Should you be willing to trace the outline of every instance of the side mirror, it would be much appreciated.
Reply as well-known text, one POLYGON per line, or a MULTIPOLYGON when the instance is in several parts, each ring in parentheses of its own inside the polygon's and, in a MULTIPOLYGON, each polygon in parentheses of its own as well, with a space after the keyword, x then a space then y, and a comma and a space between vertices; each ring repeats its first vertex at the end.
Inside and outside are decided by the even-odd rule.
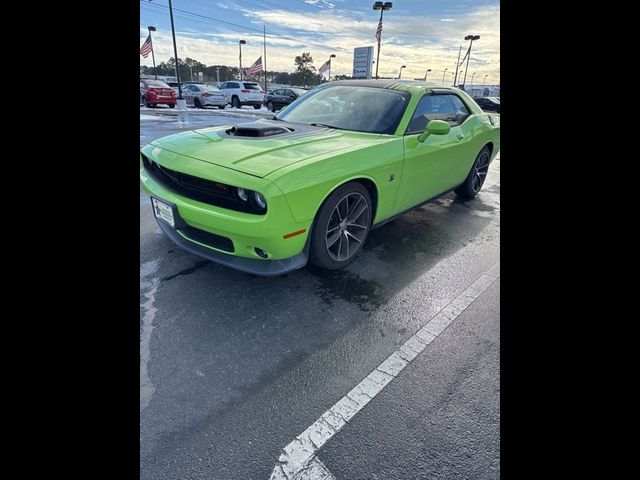
POLYGON ((431 120, 427 125, 426 130, 418 136, 418 141, 422 143, 431 135, 447 135, 450 131, 450 125, 446 122, 442 120, 431 120))

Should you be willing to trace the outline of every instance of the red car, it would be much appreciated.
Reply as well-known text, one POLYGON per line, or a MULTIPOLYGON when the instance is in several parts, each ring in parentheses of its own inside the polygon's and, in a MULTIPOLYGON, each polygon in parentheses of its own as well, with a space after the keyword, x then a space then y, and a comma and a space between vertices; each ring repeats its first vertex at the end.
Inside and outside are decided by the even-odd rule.
POLYGON ((170 108, 174 108, 176 104, 176 92, 166 83, 158 80, 140 79, 140 91, 141 103, 146 107, 153 107, 159 104, 167 104, 170 108))

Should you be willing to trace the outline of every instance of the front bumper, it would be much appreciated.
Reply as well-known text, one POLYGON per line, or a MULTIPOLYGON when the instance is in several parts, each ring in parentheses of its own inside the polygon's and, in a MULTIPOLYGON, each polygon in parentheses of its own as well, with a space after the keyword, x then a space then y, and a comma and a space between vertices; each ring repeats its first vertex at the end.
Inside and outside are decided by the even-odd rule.
POLYGON ((266 197, 268 206, 266 214, 258 215, 241 212, 213 205, 182 196, 160 183, 142 167, 140 171, 141 184, 148 194, 167 204, 174 206, 174 217, 180 219, 188 227, 230 240, 233 245, 232 249, 219 249, 216 245, 199 243, 180 234, 180 223, 176 223, 176 229, 158 219, 163 231, 175 242, 187 250, 216 262, 235 268, 260 275, 275 275, 304 266, 307 260, 306 245, 312 221, 296 222, 283 193, 271 182, 230 169, 183 156, 148 144, 142 151, 146 155, 167 168, 178 169, 184 173, 214 181, 218 181, 261 192, 266 197), (268 259, 261 258, 255 250, 256 246, 268 254, 268 259), (287 234, 303 230, 301 234, 284 238, 287 234))
POLYGON ((185 250, 206 259, 243 272, 263 276, 272 276, 281 275, 305 266, 308 260, 309 242, 307 242, 302 252, 292 257, 279 260, 268 260, 240 257, 218 251, 191 240, 186 236, 189 234, 179 227, 184 226, 184 221, 178 216, 176 217, 177 209, 174 204, 174 218, 176 222, 176 229, 161 219, 156 217, 156 221, 162 230, 172 241, 185 250))

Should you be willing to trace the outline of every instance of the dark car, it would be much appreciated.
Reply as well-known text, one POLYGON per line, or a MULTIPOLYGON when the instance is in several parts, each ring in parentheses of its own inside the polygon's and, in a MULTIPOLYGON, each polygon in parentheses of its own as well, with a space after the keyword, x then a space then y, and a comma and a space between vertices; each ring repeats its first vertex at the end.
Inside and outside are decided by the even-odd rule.
POLYGON ((500 100, 495 97, 481 97, 477 98, 474 98, 475 102, 485 111, 490 111, 500 113, 500 100))
POLYGON ((146 107, 153 107, 159 104, 167 104, 170 108, 174 108, 176 105, 176 92, 166 83, 160 80, 140 79, 140 99, 142 104, 146 107))
POLYGON ((264 98, 264 104, 268 110, 274 112, 289 104, 309 91, 305 89, 299 88, 292 87, 294 88, 283 88, 270 91, 264 98))

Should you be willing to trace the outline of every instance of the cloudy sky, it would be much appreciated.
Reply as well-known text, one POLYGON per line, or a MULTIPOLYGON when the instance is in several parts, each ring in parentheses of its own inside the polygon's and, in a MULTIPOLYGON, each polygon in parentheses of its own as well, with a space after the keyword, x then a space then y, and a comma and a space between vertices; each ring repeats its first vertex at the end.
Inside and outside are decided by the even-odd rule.
MULTIPOLYGON (((317 69, 333 52, 332 74, 352 74, 353 47, 376 45, 375 32, 380 13, 372 9, 373 0, 173 0, 174 16, 179 57, 192 57, 208 65, 219 64, 238 65, 238 39, 244 39, 248 42, 243 47, 243 66, 248 66, 263 54, 262 27, 267 26, 267 66, 268 70, 294 71, 294 57, 304 51, 311 52, 317 69)), ((481 35, 480 39, 473 44, 467 80, 475 73, 474 84, 481 83, 485 76, 487 84, 498 84, 500 80, 499 32, 500 24, 499 2, 488 0, 398 0, 393 2, 393 8, 384 14, 379 76, 397 76, 400 65, 406 65, 402 78, 424 77, 426 69, 431 68, 428 80, 452 82, 460 44, 463 57, 469 42, 463 39, 468 34, 481 35)), ((156 62, 166 61, 173 53, 167 0, 140 0, 140 45, 148 34, 147 25, 155 25, 158 31, 153 34, 156 62)), ((140 65, 152 65, 151 55, 146 60, 140 56, 140 65)))

